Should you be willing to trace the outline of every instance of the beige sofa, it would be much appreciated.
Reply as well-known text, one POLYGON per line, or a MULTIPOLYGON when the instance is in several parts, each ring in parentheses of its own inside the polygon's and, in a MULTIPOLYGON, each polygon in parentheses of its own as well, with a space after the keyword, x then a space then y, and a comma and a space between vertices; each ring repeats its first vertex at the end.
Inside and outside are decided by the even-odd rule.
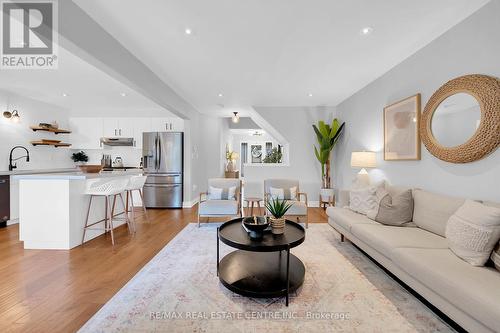
MULTIPOLYGON (((349 191, 340 191, 336 207, 328 207, 329 224, 344 237, 352 242, 463 328, 471 332, 500 332, 500 272, 491 267, 474 267, 457 257, 449 248, 445 236, 445 230, 448 219, 463 203, 464 199, 440 195, 418 189, 412 190, 414 202, 413 221, 412 226, 401 227, 385 226, 344 207, 349 206, 349 191)), ((388 186, 389 193, 393 194, 404 189, 388 186)), ((499 203, 488 203, 484 204, 500 207, 499 203)))

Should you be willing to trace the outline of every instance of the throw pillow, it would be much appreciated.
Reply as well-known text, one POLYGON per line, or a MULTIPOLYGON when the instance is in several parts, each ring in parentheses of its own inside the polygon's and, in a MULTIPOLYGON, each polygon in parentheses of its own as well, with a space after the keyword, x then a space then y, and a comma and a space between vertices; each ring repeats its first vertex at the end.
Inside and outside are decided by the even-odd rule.
POLYGON ((377 205, 377 199, 376 195, 377 187, 367 187, 369 188, 356 189, 352 189, 349 194, 349 209, 358 213, 366 215, 368 211, 375 209, 377 205))
POLYGON ((210 186, 209 189, 209 199, 212 200, 236 200, 235 195, 236 197, 236 186, 228 188, 218 188, 210 186))
POLYGON ((500 243, 497 243, 496 248, 495 246, 493 253, 492 251, 491 257, 490 257, 497 270, 499 270, 500 272, 500 243))
POLYGON ((295 185, 294 187, 287 189, 270 187, 269 189, 271 197, 275 199, 286 200, 296 200, 297 196, 297 188, 295 185))
POLYGON ((494 247, 499 240, 500 236, 500 209, 486 206, 481 203, 470 200, 467 200, 449 219, 446 228, 446 237, 448 241, 450 249, 460 258, 474 266, 483 266, 489 258, 494 247))
POLYGON ((398 226, 402 226, 412 221, 413 213, 413 204, 412 191, 408 189, 391 196, 385 188, 379 187, 376 192, 376 198, 377 206, 373 209, 367 212, 367 216, 371 219, 386 225, 398 226))

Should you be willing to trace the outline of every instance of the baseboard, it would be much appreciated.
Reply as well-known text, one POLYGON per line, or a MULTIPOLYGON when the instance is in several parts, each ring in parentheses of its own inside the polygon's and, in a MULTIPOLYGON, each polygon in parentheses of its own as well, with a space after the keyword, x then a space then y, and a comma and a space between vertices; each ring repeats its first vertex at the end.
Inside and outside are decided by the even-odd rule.
POLYGON ((19 223, 19 219, 11 219, 13 220, 8 220, 7 222, 7 226, 17 224, 19 223))
POLYGON ((195 200, 188 201, 184 201, 182 207, 185 208, 191 208, 198 203, 198 199, 193 199, 195 200))

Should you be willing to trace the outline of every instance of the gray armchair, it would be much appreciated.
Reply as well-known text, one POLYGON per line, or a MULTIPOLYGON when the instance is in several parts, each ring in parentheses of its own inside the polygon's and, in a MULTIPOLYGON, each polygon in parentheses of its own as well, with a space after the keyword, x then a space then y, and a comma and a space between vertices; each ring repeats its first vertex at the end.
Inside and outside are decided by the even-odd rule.
MULTIPOLYGON (((299 180, 287 179, 268 179, 264 181, 264 199, 265 205, 271 198, 271 193, 270 188, 289 189, 293 187, 297 187, 297 191, 295 200, 287 200, 293 204, 285 216, 288 218, 295 218, 297 222, 301 222, 301 218, 305 219, 306 228, 308 228, 308 203, 307 194, 300 191, 299 184, 299 180)), ((266 215, 269 214, 267 208, 265 209, 266 215)))
POLYGON ((207 217, 207 223, 210 217, 241 217, 241 182, 239 179, 219 178, 213 178, 208 180, 208 190, 211 187, 226 189, 233 187, 236 187, 235 196, 236 200, 226 200, 228 199, 213 200, 209 199, 209 191, 200 193, 198 208, 198 228, 200 225, 200 218, 207 217))

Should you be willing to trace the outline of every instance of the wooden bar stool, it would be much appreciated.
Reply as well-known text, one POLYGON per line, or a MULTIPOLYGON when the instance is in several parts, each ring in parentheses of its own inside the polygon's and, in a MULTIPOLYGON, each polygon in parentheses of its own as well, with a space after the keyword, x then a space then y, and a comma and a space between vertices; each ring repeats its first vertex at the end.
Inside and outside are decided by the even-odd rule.
POLYGON ((95 179, 87 180, 85 194, 90 196, 90 198, 84 230, 82 238, 82 244, 84 243, 85 239, 86 230, 103 230, 111 233, 111 237, 112 245, 114 245, 113 220, 116 220, 114 212, 117 195, 119 197, 124 208, 125 216, 125 220, 128 226, 129 232, 131 232, 131 224, 125 211, 126 207, 122 194, 126 189, 130 179, 121 177, 120 178, 110 179, 95 179), (105 200, 105 218, 89 224, 89 218, 93 197, 103 197, 105 200), (104 228, 91 228, 96 224, 104 221, 104 228), (111 207, 111 197, 113 197, 113 203, 111 207))
POLYGON ((133 191, 137 191, 140 196, 142 204, 142 209, 147 221, 150 222, 148 217, 146 208, 144 202, 143 191, 142 191, 147 178, 147 176, 141 176, 131 176, 128 184, 126 188, 126 208, 127 214, 130 212, 132 216, 133 226, 134 230, 136 230, 135 219, 135 209, 133 195, 133 191), (130 201, 130 206, 129 204, 130 201))

